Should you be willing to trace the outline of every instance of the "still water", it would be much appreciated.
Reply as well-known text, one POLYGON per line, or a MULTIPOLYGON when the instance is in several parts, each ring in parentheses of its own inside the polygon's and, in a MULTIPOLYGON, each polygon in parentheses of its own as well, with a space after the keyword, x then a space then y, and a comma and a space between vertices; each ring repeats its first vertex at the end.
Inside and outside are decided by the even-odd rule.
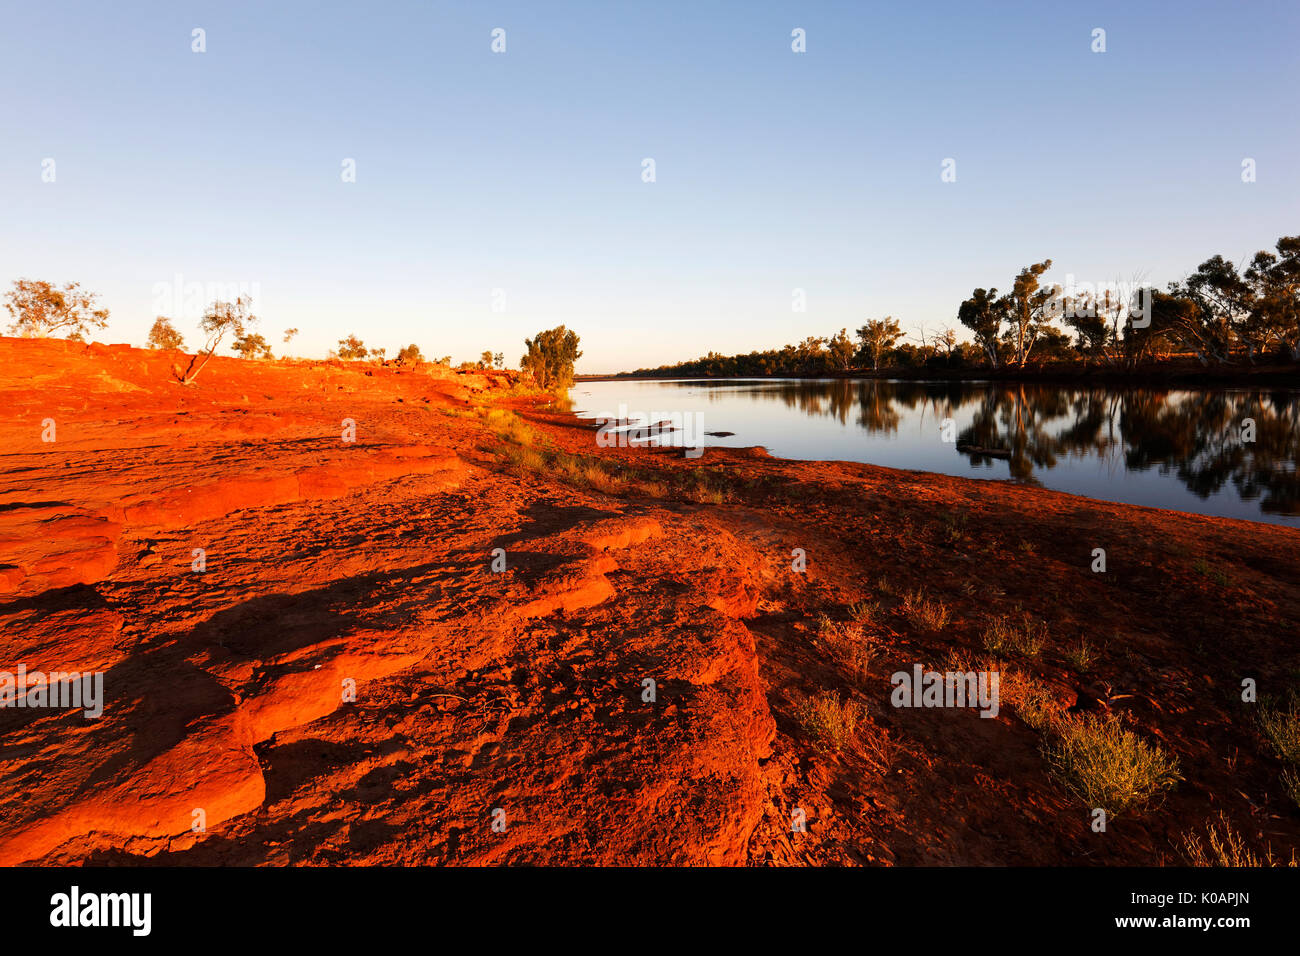
POLYGON ((796 379, 607 381, 580 382, 570 392, 575 411, 584 418, 626 418, 647 422, 678 420, 683 428, 656 439, 659 443, 735 447, 764 445, 773 456, 797 459, 842 460, 992 480, 1009 480, 1106 500, 1300 527, 1300 389, 1183 390, 1128 388, 1081 388, 1019 383, 796 379), (732 432, 730 436, 706 436, 705 432, 732 432))

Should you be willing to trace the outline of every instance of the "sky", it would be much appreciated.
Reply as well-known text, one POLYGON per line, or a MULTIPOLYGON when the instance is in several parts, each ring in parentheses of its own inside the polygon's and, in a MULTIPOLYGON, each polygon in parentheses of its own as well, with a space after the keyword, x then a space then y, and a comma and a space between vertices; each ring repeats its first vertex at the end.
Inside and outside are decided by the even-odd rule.
POLYGON ((321 358, 349 333, 389 352, 414 342, 426 356, 475 361, 487 349, 516 365, 526 337, 563 322, 582 336, 578 372, 596 374, 773 347, 892 314, 911 334, 956 324, 957 305, 977 286, 1007 288, 1021 267, 1051 257, 1050 280, 1100 283, 1139 275, 1162 286, 1217 252, 1238 262, 1300 229, 1300 3, 1087 3, 441 2, 0 2, 0 287, 20 277, 82 283, 112 314, 98 341, 143 343, 156 314, 168 314, 194 347, 203 301, 229 291, 250 294, 263 333, 276 351, 321 358), (493 30, 504 30, 505 52, 493 52, 493 30), (1242 182, 1244 160, 1254 160, 1255 182, 1242 182), (301 330, 287 348, 280 333, 301 330))

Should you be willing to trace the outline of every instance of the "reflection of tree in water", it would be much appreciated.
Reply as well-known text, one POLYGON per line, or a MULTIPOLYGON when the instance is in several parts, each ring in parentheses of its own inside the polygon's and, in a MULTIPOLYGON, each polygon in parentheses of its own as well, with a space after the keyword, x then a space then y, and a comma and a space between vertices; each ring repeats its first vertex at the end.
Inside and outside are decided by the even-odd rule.
MULTIPOLYGON (((1294 464, 1300 455, 1300 395, 1277 392, 1191 392, 1071 390, 1016 386, 990 389, 981 399, 971 425, 958 437, 959 444, 1008 451, 1011 475, 1018 480, 1031 481, 1034 468, 1052 468, 1060 455, 1094 456, 1106 462, 1121 454, 1126 470, 1171 472, 1191 491, 1203 499, 1220 491, 1230 480, 1242 500, 1259 500, 1265 513, 1296 514, 1300 509, 1300 489, 1294 464), (1243 423, 1247 418, 1255 421, 1255 441, 1243 442, 1243 423)), ((968 449, 966 453, 974 462, 989 459, 968 449)))
POLYGON ((1129 468, 1144 470, 1158 465, 1164 473, 1172 468, 1179 479, 1194 493, 1203 499, 1220 491, 1230 481, 1244 500, 1259 500, 1262 512, 1277 514, 1300 514, 1300 479, 1295 470, 1300 451, 1300 398, 1295 393, 1245 391, 1233 392, 1159 394, 1147 393, 1146 400, 1127 403, 1121 422, 1126 441, 1126 462, 1129 468), (1248 418, 1255 422, 1254 442, 1246 442, 1244 424, 1248 418))
POLYGON ((856 398, 858 409, 856 424, 870 434, 880 434, 887 435, 897 432, 902 416, 896 405, 902 403, 901 397, 893 392, 891 384, 877 381, 864 380, 857 383, 856 398))
POLYGON ((1193 493, 1205 499, 1231 483, 1243 500, 1258 500, 1264 513, 1300 514, 1300 480, 1295 465, 1300 456, 1300 394, 1293 392, 1234 391, 1174 392, 1145 389, 1071 389, 1040 385, 916 382, 858 381, 791 382, 753 395, 779 400, 810 415, 830 415, 846 425, 856 406, 855 423, 870 435, 888 435, 898 431, 905 412, 932 414, 936 423, 973 404, 971 423, 956 436, 960 452, 975 465, 1006 459, 1013 479, 1036 484, 1035 470, 1054 468, 1061 457, 1094 457, 1135 472, 1158 468, 1162 474, 1172 473, 1193 493), (1255 421, 1255 441, 1243 442, 1243 420, 1255 421))
POLYGON ((901 416, 891 403, 895 398, 889 390, 881 390, 880 386, 888 383, 868 381, 835 380, 831 381, 792 381, 783 383, 777 388, 755 390, 746 394, 756 400, 775 400, 811 416, 829 416, 846 426, 856 407, 859 411, 856 423, 871 433, 897 431, 901 416))
POLYGON ((977 401, 971 424, 957 435, 958 450, 976 464, 989 464, 994 458, 986 452, 993 451, 1008 462, 1011 477, 1021 482, 1038 484, 1034 474, 1035 468, 1049 469, 1055 466, 1058 454, 1068 449, 1061 436, 1071 435, 1070 442, 1078 441, 1073 432, 1081 420, 1078 407, 1073 407, 1071 396, 1061 390, 1016 384, 987 387, 977 401))

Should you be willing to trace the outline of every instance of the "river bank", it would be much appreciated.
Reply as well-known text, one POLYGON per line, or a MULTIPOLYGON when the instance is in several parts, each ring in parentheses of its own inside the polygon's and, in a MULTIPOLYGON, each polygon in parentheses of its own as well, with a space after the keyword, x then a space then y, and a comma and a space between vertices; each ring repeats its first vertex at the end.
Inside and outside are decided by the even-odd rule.
POLYGON ((592 425, 499 377, 340 363, 258 363, 216 358, 189 390, 167 378, 168 354, 4 339, 0 344, 6 466, 0 478, 0 670, 103 672, 103 716, 53 709, 0 709, 0 862, 214 865, 583 863, 734 864, 1149 864, 1185 862, 1190 839, 1226 822, 1259 852, 1300 847, 1300 819, 1257 709, 1300 678, 1293 622, 1300 620, 1300 534, 1292 529, 1100 502, 1036 488, 845 463, 774 460, 759 449, 708 449, 696 460, 669 449, 598 447, 592 425), (1110 716, 1177 761, 1177 781, 1094 830, 1094 808, 1049 757, 1069 726, 1110 716), (925 671, 999 674, 1000 708, 894 707, 892 674, 925 671), (1241 702, 1245 678, 1258 682, 1260 705, 1241 702))

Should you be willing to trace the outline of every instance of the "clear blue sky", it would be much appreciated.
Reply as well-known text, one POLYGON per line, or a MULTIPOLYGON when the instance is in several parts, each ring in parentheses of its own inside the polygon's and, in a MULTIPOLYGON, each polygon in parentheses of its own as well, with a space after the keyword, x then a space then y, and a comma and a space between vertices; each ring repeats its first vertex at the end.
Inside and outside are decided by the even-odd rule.
MULTIPOLYGON (((1006 287, 1020 266, 1051 256, 1054 279, 1177 278, 1216 251, 1236 260, 1300 230, 1300 3, 768 3, 140 2, 8 3, 0 27, 0 285, 21 277, 82 281, 113 312, 102 341, 142 343, 155 313, 158 282, 247 283, 273 347, 286 327, 301 328, 294 354, 321 356, 349 331, 390 351, 413 340, 427 355, 471 359, 487 348, 517 361, 525 336, 563 321, 582 335, 581 371, 602 372, 769 347, 892 313, 908 329, 954 324, 957 304, 976 284, 1006 287), (1244 157, 1257 160, 1257 183, 1241 183, 1244 157), (506 29, 506 53, 491 53, 491 30, 506 29), (207 53, 191 53, 193 28, 206 30, 207 53), (1095 27, 1106 29, 1107 53, 1090 52, 1095 27), (956 159, 957 182, 940 182, 941 162, 956 159), (806 30, 807 53, 791 52, 793 28, 806 30), (343 159, 356 159, 357 182, 340 181, 343 159), (807 312, 791 311, 792 289, 806 289, 807 312), (642 183, 642 159, 655 159, 657 182, 642 183), (55 183, 41 182, 43 159, 55 159, 55 183), (492 290, 505 290, 505 312, 492 311, 492 290)), ((177 321, 194 344, 194 316, 177 321)))

